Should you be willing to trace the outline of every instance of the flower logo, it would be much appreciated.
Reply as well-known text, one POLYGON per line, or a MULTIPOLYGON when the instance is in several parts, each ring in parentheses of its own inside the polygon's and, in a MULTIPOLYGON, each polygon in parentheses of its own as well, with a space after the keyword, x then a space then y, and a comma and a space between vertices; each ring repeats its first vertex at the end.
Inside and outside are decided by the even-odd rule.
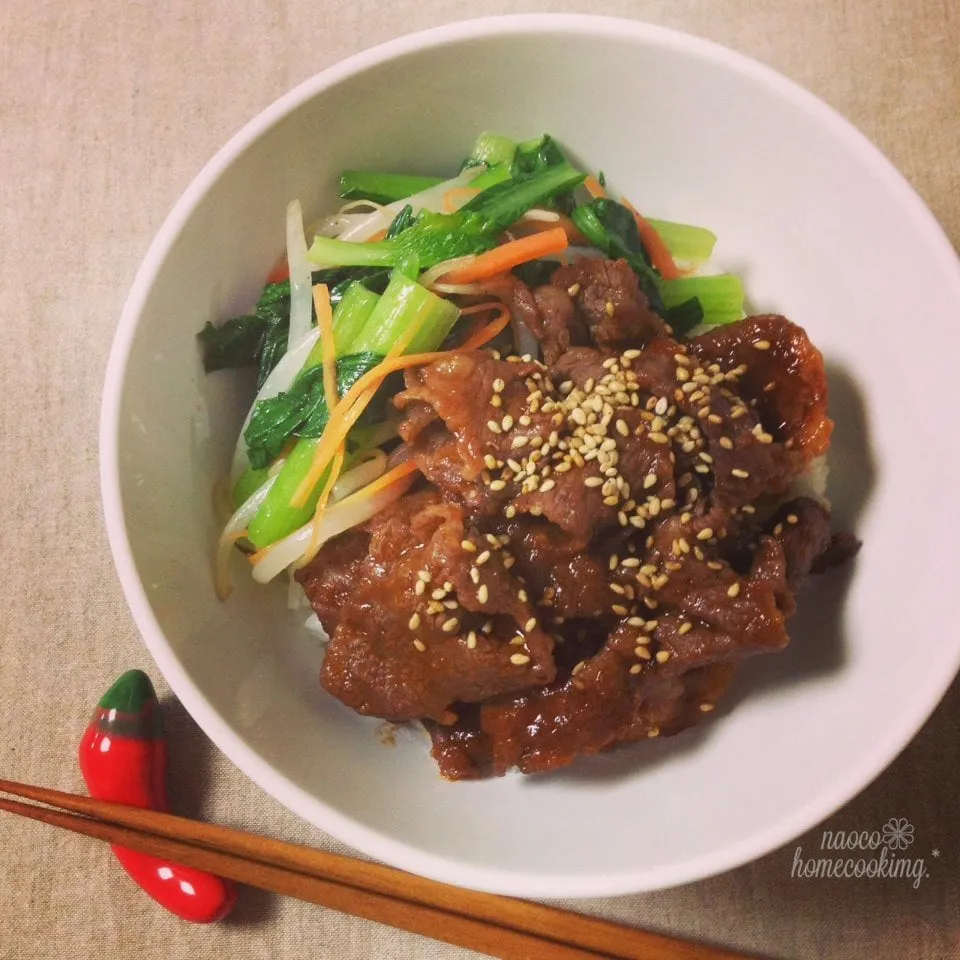
POLYGON ((883 841, 892 850, 904 850, 914 841, 914 826, 905 818, 892 818, 883 826, 883 841))

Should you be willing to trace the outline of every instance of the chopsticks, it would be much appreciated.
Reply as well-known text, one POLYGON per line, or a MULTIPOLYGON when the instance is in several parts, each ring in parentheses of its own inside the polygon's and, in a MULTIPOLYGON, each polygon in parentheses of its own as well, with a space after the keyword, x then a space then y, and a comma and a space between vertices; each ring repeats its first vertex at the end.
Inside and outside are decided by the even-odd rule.
POLYGON ((508 960, 748 960, 745 955, 640 930, 527 901, 464 890, 391 868, 216 825, 1 779, 0 792, 48 805, 43 807, 0 797, 0 809, 122 846, 214 873, 241 883, 282 894, 508 960))

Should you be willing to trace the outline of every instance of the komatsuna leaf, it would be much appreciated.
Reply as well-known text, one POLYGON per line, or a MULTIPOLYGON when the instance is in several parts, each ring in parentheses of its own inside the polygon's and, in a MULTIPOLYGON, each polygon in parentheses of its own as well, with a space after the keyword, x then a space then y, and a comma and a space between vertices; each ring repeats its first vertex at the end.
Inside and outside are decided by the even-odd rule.
MULTIPOLYGON (((257 404, 244 434, 251 465, 256 469, 267 467, 280 455, 289 440, 295 436, 320 437, 329 420, 329 410, 324 390, 322 365, 317 365, 301 373, 288 390, 257 404)), ((379 354, 363 353, 340 358, 337 362, 338 393, 343 396, 364 373, 378 365, 384 359, 379 354)))

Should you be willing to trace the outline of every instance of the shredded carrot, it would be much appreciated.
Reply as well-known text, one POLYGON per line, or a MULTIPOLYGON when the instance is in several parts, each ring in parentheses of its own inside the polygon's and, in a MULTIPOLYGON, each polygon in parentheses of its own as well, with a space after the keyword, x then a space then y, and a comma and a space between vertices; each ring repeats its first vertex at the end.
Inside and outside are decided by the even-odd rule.
POLYGON ((596 177, 591 174, 583 180, 583 185, 589 194, 595 199, 606 198, 607 194, 606 190, 596 177))
POLYGON ((343 467, 345 455, 345 444, 341 443, 334 457, 329 476, 320 495, 314 515, 314 525, 310 543, 305 556, 305 564, 314 558, 320 547, 320 537, 321 521, 334 486, 339 478, 343 467))
POLYGON ((386 374, 378 377, 378 372, 383 370, 385 365, 401 355, 419 332, 426 318, 426 314, 421 312, 397 340, 386 354, 382 363, 362 376, 348 392, 331 415, 314 455, 310 469, 295 491, 290 503, 291 507, 299 509, 305 504, 333 453, 333 447, 346 440, 346 434, 369 403, 386 374), (340 438, 332 445, 326 443, 327 437, 335 432, 340 438), (345 423, 352 416, 342 434, 339 428, 341 414, 345 423), (371 386, 368 397, 364 397, 364 392, 371 386), (360 407, 355 414, 353 408, 360 407), (357 403, 362 399, 362 406, 357 403))
POLYGON ((683 274, 676 264, 669 250, 657 231, 642 216, 626 198, 621 198, 621 202, 633 215, 642 241, 650 257, 652 264, 666 281, 680 278, 683 274))
MULTIPOLYGON (((339 403, 336 411, 331 417, 317 446, 310 469, 296 490, 290 502, 292 507, 299 508, 306 502, 336 450, 345 440, 348 433, 367 407, 381 384, 392 373, 431 362, 449 356, 451 352, 433 352, 401 356, 418 328, 412 331, 408 330, 385 357, 383 362, 359 378, 339 403)), ((458 350, 477 349, 504 329, 510 318, 509 312, 502 304, 483 304, 465 308, 462 313, 478 312, 482 309, 500 309, 501 315, 482 330, 472 336, 458 350)))
POLYGON ((498 317, 471 335, 457 350, 465 351, 478 349, 493 339, 503 331, 510 322, 511 316, 509 309, 500 303, 483 303, 461 309, 461 315, 468 315, 482 311, 495 309, 499 311, 498 317))
POLYGON ((444 194, 441 201, 441 208, 443 213, 451 213, 455 212, 472 198, 480 193, 479 189, 466 186, 453 187, 444 194))
POLYGON ((371 235, 365 242, 370 243, 378 242, 383 240, 387 237, 388 229, 383 229, 371 235))
POLYGON ((336 361, 336 351, 333 324, 333 316, 328 287, 324 284, 316 284, 313 288, 313 297, 317 315, 317 324, 319 329, 322 354, 323 376, 324 389, 328 410, 332 413, 338 401, 338 391, 336 361))
POLYGON ((339 502, 343 504, 350 504, 358 500, 370 497, 405 477, 410 476, 420 469, 415 460, 411 457, 386 472, 377 479, 339 502))
POLYGON ((281 283, 289 279, 290 273, 288 259, 284 258, 278 262, 266 279, 267 284, 281 283))
POLYGON ((586 239, 569 217, 559 214, 557 220, 553 221, 534 220, 523 218, 513 223, 509 229, 511 234, 519 238, 538 233, 542 233, 552 229, 563 228, 567 235, 568 243, 575 246, 588 246, 586 239))
POLYGON ((505 243, 479 256, 471 263, 451 271, 441 278, 442 282, 454 284, 464 284, 482 280, 511 269, 523 263, 562 251, 568 247, 567 235, 563 227, 555 227, 548 230, 505 243))

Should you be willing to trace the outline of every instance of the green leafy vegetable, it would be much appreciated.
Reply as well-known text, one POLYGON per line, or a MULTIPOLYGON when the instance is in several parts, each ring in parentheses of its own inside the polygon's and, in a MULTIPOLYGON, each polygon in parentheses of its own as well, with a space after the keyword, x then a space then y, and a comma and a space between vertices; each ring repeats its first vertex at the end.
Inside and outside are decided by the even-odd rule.
POLYGON ((257 363, 268 326, 267 322, 261 317, 254 315, 234 317, 216 327, 208 320, 198 335, 202 345, 204 369, 208 372, 229 368, 251 366, 257 363))
POLYGON ((576 207, 571 218, 590 243, 611 258, 623 258, 638 276, 641 288, 649 301, 652 309, 663 315, 665 307, 659 288, 659 278, 650 264, 648 255, 643 246, 633 214, 621 204, 608 198, 600 198, 576 207))
POLYGON ((413 225, 394 238, 372 243, 351 243, 323 237, 316 237, 308 255, 312 262, 333 267, 356 266, 402 266, 415 258, 420 268, 427 268, 448 259, 483 252, 492 248, 503 231, 529 209, 559 194, 568 192, 583 180, 584 174, 564 162, 521 181, 508 180, 482 191, 454 214, 423 212, 413 225))
MULTIPOLYGON (((244 434, 252 467, 257 470, 267 467, 282 451, 289 439, 295 434, 306 437, 319 437, 330 418, 323 383, 323 367, 319 365, 305 370, 291 386, 290 390, 258 403, 244 434)), ((362 352, 337 360, 338 391, 342 396, 364 374, 382 361, 382 355, 362 352)))
POLYGON ((414 215, 412 205, 406 204, 395 217, 388 228, 386 234, 386 239, 392 239, 413 225, 416 219, 414 215))
POLYGON ((684 336, 704 321, 704 312, 700 301, 696 296, 685 301, 667 309, 664 318, 673 330, 675 336, 684 336))
POLYGON ((705 263, 711 256, 718 237, 709 230, 700 227, 647 218, 647 222, 655 229, 674 258, 696 264, 705 263))
POLYGON ((441 182, 440 178, 391 173, 382 173, 359 170, 346 170, 341 174, 340 185, 340 196, 345 199, 366 199, 383 204, 391 203, 427 189, 441 182))
POLYGON ((661 282, 661 289, 664 302, 668 308, 674 308, 695 297, 699 302, 703 312, 702 322, 708 326, 733 322, 742 318, 744 310, 744 292, 741 280, 738 276, 727 274, 689 277, 661 282))

